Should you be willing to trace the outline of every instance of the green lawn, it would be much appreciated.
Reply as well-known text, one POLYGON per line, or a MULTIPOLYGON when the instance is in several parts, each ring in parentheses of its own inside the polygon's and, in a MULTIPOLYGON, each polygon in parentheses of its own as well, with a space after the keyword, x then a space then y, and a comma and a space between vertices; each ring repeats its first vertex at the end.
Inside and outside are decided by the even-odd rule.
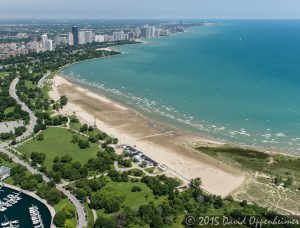
POLYGON ((31 81, 27 80, 25 80, 25 86, 29 89, 37 87, 35 86, 37 85, 34 85, 31 81))
MULTIPOLYGON (((107 185, 126 197, 124 202, 123 204, 124 206, 128 206, 132 208, 137 208, 142 205, 152 201, 156 201, 151 189, 145 184, 140 182, 133 183, 131 182, 109 182, 107 185), (133 186, 137 186, 143 189, 139 192, 131 192, 131 190, 133 186)), ((162 197, 158 199, 162 200, 162 197)))
POLYGON ((90 158, 95 157, 99 149, 99 145, 90 143, 90 147, 86 149, 80 149, 78 145, 71 143, 72 137, 75 133, 67 129, 51 127, 43 131, 44 137, 44 141, 38 141, 33 139, 23 144, 17 148, 20 152, 25 154, 29 157, 32 152, 41 152, 46 154, 45 164, 48 169, 51 168, 53 159, 56 156, 61 156, 66 154, 70 154, 74 161, 78 161, 83 164, 87 162, 90 158))
POLYGON ((14 107, 9 107, 5 109, 4 112, 5 115, 14 111, 14 107))
POLYGON ((0 72, 0 78, 3 77, 7 76, 9 74, 6 72, 0 72))
POLYGON ((48 93, 51 89, 51 86, 47 85, 46 85, 42 87, 41 90, 42 93, 44 98, 49 99, 49 97, 48 93))

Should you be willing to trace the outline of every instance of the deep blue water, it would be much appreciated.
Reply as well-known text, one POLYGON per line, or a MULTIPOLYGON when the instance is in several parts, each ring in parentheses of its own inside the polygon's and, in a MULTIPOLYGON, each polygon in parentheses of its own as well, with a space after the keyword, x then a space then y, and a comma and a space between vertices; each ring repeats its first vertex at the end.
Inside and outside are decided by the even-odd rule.
MULTIPOLYGON (((45 228, 50 228, 51 224, 51 215, 47 207, 42 203, 34 198, 31 197, 21 192, 20 197, 22 198, 18 203, 14 204, 5 211, 1 212, 0 213, 0 223, 5 222, 5 218, 4 215, 9 221, 18 220, 19 220, 19 224, 20 228, 33 228, 34 226, 31 220, 30 214, 28 208, 32 206, 32 205, 37 206, 42 217, 43 223, 45 228)), ((7 198, 7 195, 12 194, 12 192, 18 192, 16 191, 6 187, 2 187, 0 193, 0 200, 4 202, 3 198, 7 198)))
POLYGON ((254 146, 265 147, 288 153, 300 154, 300 21, 285 20, 279 21, 273 20, 267 21, 224 21, 215 26, 195 27, 188 29, 188 32, 169 37, 147 40, 148 44, 140 45, 129 45, 117 48, 126 53, 120 56, 104 59, 93 60, 72 65, 63 71, 64 75, 91 87, 111 98, 142 111, 147 115, 176 126, 181 127, 197 133, 204 134, 220 139, 254 146))

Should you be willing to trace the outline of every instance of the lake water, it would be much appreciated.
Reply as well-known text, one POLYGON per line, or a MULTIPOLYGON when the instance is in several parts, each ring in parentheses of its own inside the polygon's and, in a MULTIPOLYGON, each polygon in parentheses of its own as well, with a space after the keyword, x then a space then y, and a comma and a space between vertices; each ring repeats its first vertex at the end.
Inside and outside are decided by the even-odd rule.
POLYGON ((283 20, 256 21, 220 21, 218 25, 189 28, 187 32, 168 37, 146 40, 147 44, 139 45, 128 45, 117 48, 126 54, 115 57, 104 59, 98 59, 75 64, 65 69, 62 73, 73 80, 93 88, 108 97, 136 109, 153 118, 196 133, 208 135, 217 139, 276 150, 287 153, 300 154, 300 21, 283 20))

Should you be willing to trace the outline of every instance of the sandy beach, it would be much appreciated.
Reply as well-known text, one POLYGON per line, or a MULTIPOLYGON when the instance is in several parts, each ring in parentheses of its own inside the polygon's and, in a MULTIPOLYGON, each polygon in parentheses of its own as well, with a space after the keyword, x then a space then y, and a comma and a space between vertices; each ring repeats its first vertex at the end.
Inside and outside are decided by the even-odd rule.
POLYGON ((102 96, 81 87, 71 82, 60 76, 56 75, 53 80, 52 91, 49 92, 51 99, 58 100, 61 95, 65 95, 69 100, 68 104, 59 112, 68 115, 76 114, 82 123, 93 125, 96 118, 97 128, 119 139, 119 143, 134 146, 139 150, 159 163, 168 167, 168 174, 179 178, 186 183, 192 178, 201 177, 203 184, 203 188, 210 193, 223 196, 227 195, 241 185, 245 179, 244 174, 212 158, 194 151, 185 145, 192 142, 199 142, 203 144, 220 144, 220 142, 194 135, 151 120, 148 118, 132 109, 125 107, 102 96))

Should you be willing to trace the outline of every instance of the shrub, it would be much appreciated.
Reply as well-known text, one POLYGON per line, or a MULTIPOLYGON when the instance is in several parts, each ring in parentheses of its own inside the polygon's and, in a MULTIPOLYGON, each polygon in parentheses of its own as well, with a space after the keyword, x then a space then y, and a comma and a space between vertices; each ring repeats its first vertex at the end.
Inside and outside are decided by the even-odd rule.
POLYGON ((142 189, 138 186, 133 186, 131 190, 131 192, 140 192, 142 189))

